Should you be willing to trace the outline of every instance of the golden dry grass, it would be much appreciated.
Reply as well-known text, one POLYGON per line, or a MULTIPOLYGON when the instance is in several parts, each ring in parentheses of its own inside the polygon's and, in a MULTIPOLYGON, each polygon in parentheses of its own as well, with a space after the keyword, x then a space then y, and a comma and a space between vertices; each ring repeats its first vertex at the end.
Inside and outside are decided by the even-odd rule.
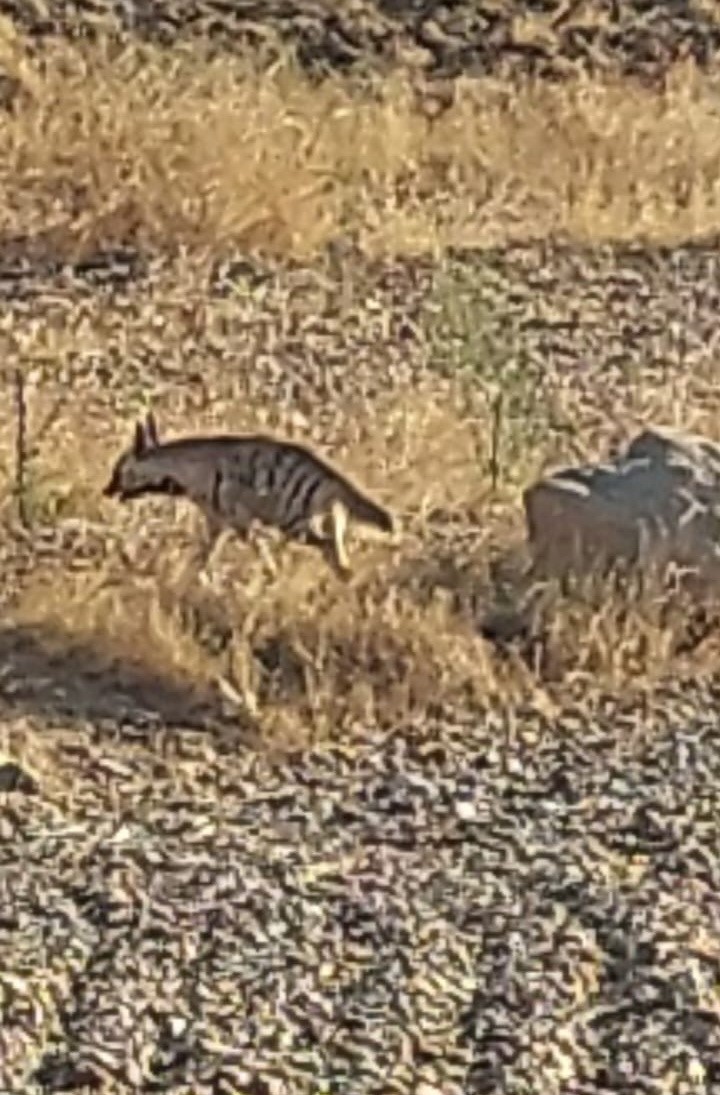
MULTIPOLYGON (((0 238, 54 257, 78 258, 121 243, 186 256, 255 249, 304 258, 334 239, 351 236, 368 252, 441 254, 450 248, 560 235, 582 242, 634 239, 668 243, 717 231, 720 226, 720 121, 717 78, 684 67, 672 74, 663 92, 613 79, 553 86, 458 82, 453 103, 436 120, 428 119, 408 77, 399 75, 370 90, 335 79, 312 85, 289 61, 264 72, 230 59, 200 63, 194 54, 133 47, 118 53, 56 46, 41 59, 29 57, 24 43, 5 34, 4 63, 26 89, 0 127, 0 238)), ((261 740, 288 743, 341 732, 370 717, 383 725, 454 702, 504 702, 541 694, 553 703, 568 686, 641 684, 682 668, 676 650, 687 624, 683 598, 586 590, 568 601, 550 593, 530 618, 531 632, 514 652, 499 652, 478 633, 481 619, 505 600, 514 616, 524 595, 520 489, 535 472, 560 460, 602 455, 610 420, 621 432, 649 419, 687 422, 688 395, 676 386, 640 390, 600 415, 562 388, 552 412, 577 425, 575 439, 559 438, 529 414, 495 488, 486 474, 493 417, 486 384, 474 394, 451 384, 370 408, 347 405, 340 461, 404 513, 408 535, 398 552, 380 543, 358 548, 356 575, 344 586, 313 555, 293 550, 282 559, 280 579, 269 581, 247 548, 225 551, 223 597, 202 593, 183 571, 193 526, 171 502, 120 512, 98 496, 110 460, 130 424, 88 418, 88 403, 68 401, 39 445, 30 488, 34 515, 46 524, 70 517, 98 533, 100 553, 87 567, 39 566, 7 621, 96 648, 116 675, 134 664, 197 689, 198 695, 221 692, 261 740), (429 515, 438 507, 461 518, 461 532, 437 536, 429 515)), ((79 354, 102 353, 112 333, 97 302, 80 322, 6 331, 20 359, 52 366, 79 354)), ((268 407, 248 400, 242 407, 216 400, 211 425, 240 430, 268 414, 268 407)), ((194 319, 174 305, 162 333, 169 355, 183 354, 194 319)), ((166 417, 171 433, 211 426, 179 391, 166 417)), ((32 407, 36 425, 50 412, 58 387, 48 383, 32 407)), ((13 423, 5 419, 0 434, 9 499, 13 423)), ((126 338, 142 341, 155 320, 126 316, 126 338)), ((711 400, 689 424, 713 429, 719 407, 711 400)), ((689 672, 717 666, 713 652, 690 661, 689 672)), ((212 323, 212 311, 200 302, 197 323, 212 323)))
POLYGON ((0 129, 0 237, 35 240, 44 251, 77 257, 103 246, 134 243, 164 250, 245 248, 306 257, 335 237, 352 235, 371 252, 440 252, 452 245, 482 245, 551 234, 586 241, 644 238, 667 243, 717 231, 720 224, 720 121, 717 77, 683 65, 671 72, 662 91, 621 78, 575 79, 561 86, 458 80, 448 110, 429 119, 411 78, 401 73, 368 87, 338 77, 312 83, 289 60, 268 70, 232 59, 202 60, 193 50, 54 46, 37 58, 7 23, 2 27, 0 62, 24 89, 0 129))
MULTIPOLYGON (((626 584, 619 593, 603 582, 564 594, 551 586, 535 587, 523 577, 526 560, 520 503, 521 478, 493 493, 487 476, 479 475, 477 422, 468 422, 455 392, 442 405, 437 393, 419 391, 411 407, 406 399, 352 414, 358 441, 346 449, 344 465, 404 515, 405 537, 397 549, 380 540, 353 541, 353 578, 342 582, 311 549, 277 546, 278 576, 270 578, 253 548, 230 540, 216 564, 216 591, 201 588, 192 564, 199 520, 190 506, 167 499, 120 507, 101 498, 100 490, 115 452, 102 425, 88 429, 81 413, 68 408, 59 421, 57 435, 65 445, 46 439, 37 462, 49 472, 55 494, 69 498, 63 516, 99 539, 87 562, 69 564, 70 555, 36 569, 4 624, 33 632, 47 647, 49 661, 69 647, 92 652, 95 679, 88 679, 88 689, 116 686, 138 674, 187 693, 188 704, 221 701, 238 720, 247 741, 282 749, 344 734, 369 721, 384 727, 451 707, 492 703, 510 707, 529 699, 551 706, 601 688, 643 689, 669 674, 715 672, 720 651, 701 635, 696 647, 693 631, 717 609, 708 602, 704 618, 689 610, 689 597, 658 584, 642 591, 626 584), (490 619, 501 640, 507 627, 515 640, 509 647, 482 637, 481 626, 490 619), (435 529, 431 511, 442 507, 444 520, 435 529)), ((201 429, 201 416, 179 415, 162 418, 168 433, 201 429)), ((244 429, 259 407, 227 412, 227 428, 244 429)), ((539 467, 552 450, 546 442, 531 457, 539 467)), ((81 679, 86 670, 81 652, 76 665, 81 679)), ((127 431, 120 430, 113 444, 122 446, 127 431)), ((152 685, 148 685, 147 706, 153 707, 152 685)))

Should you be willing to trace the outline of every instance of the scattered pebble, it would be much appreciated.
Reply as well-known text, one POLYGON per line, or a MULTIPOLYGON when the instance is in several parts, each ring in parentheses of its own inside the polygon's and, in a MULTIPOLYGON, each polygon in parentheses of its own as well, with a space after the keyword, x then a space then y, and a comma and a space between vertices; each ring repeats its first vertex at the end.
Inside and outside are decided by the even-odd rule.
POLYGON ((188 773, 151 781, 139 755, 115 788, 116 800, 133 804, 123 826, 108 824, 108 800, 93 777, 90 751, 78 805, 87 827, 72 840, 40 798, 19 801, 13 840, 0 845, 0 988, 5 1016, 0 1033, 0 1089, 14 1095, 80 1090, 232 1091, 411 1093, 664 1091, 669 1074, 696 1092, 720 1086, 720 1029, 716 1000, 720 937, 720 735, 717 687, 659 691, 629 731, 625 711, 613 700, 549 717, 529 707, 512 733, 498 712, 457 714, 455 721, 361 733, 351 745, 322 746, 279 762, 248 753, 227 757, 204 745, 202 776, 216 788, 211 797, 183 783, 188 773))

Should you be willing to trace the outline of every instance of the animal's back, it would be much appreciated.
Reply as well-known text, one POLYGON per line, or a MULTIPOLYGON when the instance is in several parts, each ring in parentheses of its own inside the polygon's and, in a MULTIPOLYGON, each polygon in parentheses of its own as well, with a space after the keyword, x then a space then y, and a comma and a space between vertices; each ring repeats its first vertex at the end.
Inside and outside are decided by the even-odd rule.
POLYGON ((217 505, 221 515, 225 512, 229 517, 238 506, 252 512, 254 516, 289 533, 298 530, 313 518, 328 513, 334 503, 339 502, 358 520, 377 525, 385 531, 393 531, 393 522, 389 513, 373 501, 340 472, 306 446, 259 434, 243 436, 223 436, 204 440, 218 464, 217 505))
POLYGON ((312 516, 324 484, 326 490, 333 473, 312 453, 301 446, 264 435, 222 436, 182 440, 176 443, 180 452, 180 445, 193 443, 195 459, 209 462, 213 470, 213 488, 212 507, 220 519, 241 527, 254 518, 289 532, 312 516))

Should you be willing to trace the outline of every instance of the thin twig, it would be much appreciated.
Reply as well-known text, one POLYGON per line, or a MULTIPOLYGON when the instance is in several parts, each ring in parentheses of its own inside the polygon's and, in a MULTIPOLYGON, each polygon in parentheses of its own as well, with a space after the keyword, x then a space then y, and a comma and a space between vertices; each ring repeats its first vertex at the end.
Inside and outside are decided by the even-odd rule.
POLYGON ((26 406, 24 376, 21 368, 17 367, 14 371, 14 382, 16 413, 15 479, 15 493, 18 515, 21 525, 25 530, 29 530, 31 524, 28 512, 26 495, 28 455, 27 444, 27 411, 26 406))
POLYGON ((501 469, 500 463, 501 436, 503 412, 503 394, 500 390, 493 399, 492 406, 491 447, 489 467, 492 489, 495 493, 499 482, 501 469))

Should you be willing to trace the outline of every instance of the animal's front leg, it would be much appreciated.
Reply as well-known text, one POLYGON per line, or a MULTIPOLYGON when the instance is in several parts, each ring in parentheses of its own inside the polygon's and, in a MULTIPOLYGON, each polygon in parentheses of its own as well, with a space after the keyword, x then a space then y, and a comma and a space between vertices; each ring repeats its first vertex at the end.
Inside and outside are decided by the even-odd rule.
POLYGON ((258 554, 270 577, 274 579, 278 577, 279 571, 278 565, 271 552, 263 529, 255 522, 251 527, 248 536, 258 554))
POLYGON ((208 515, 206 519, 204 537, 203 535, 199 553, 199 582, 208 588, 213 588, 214 584, 212 573, 213 567, 213 562, 217 563, 226 542, 233 530, 225 526, 212 515, 208 515))

